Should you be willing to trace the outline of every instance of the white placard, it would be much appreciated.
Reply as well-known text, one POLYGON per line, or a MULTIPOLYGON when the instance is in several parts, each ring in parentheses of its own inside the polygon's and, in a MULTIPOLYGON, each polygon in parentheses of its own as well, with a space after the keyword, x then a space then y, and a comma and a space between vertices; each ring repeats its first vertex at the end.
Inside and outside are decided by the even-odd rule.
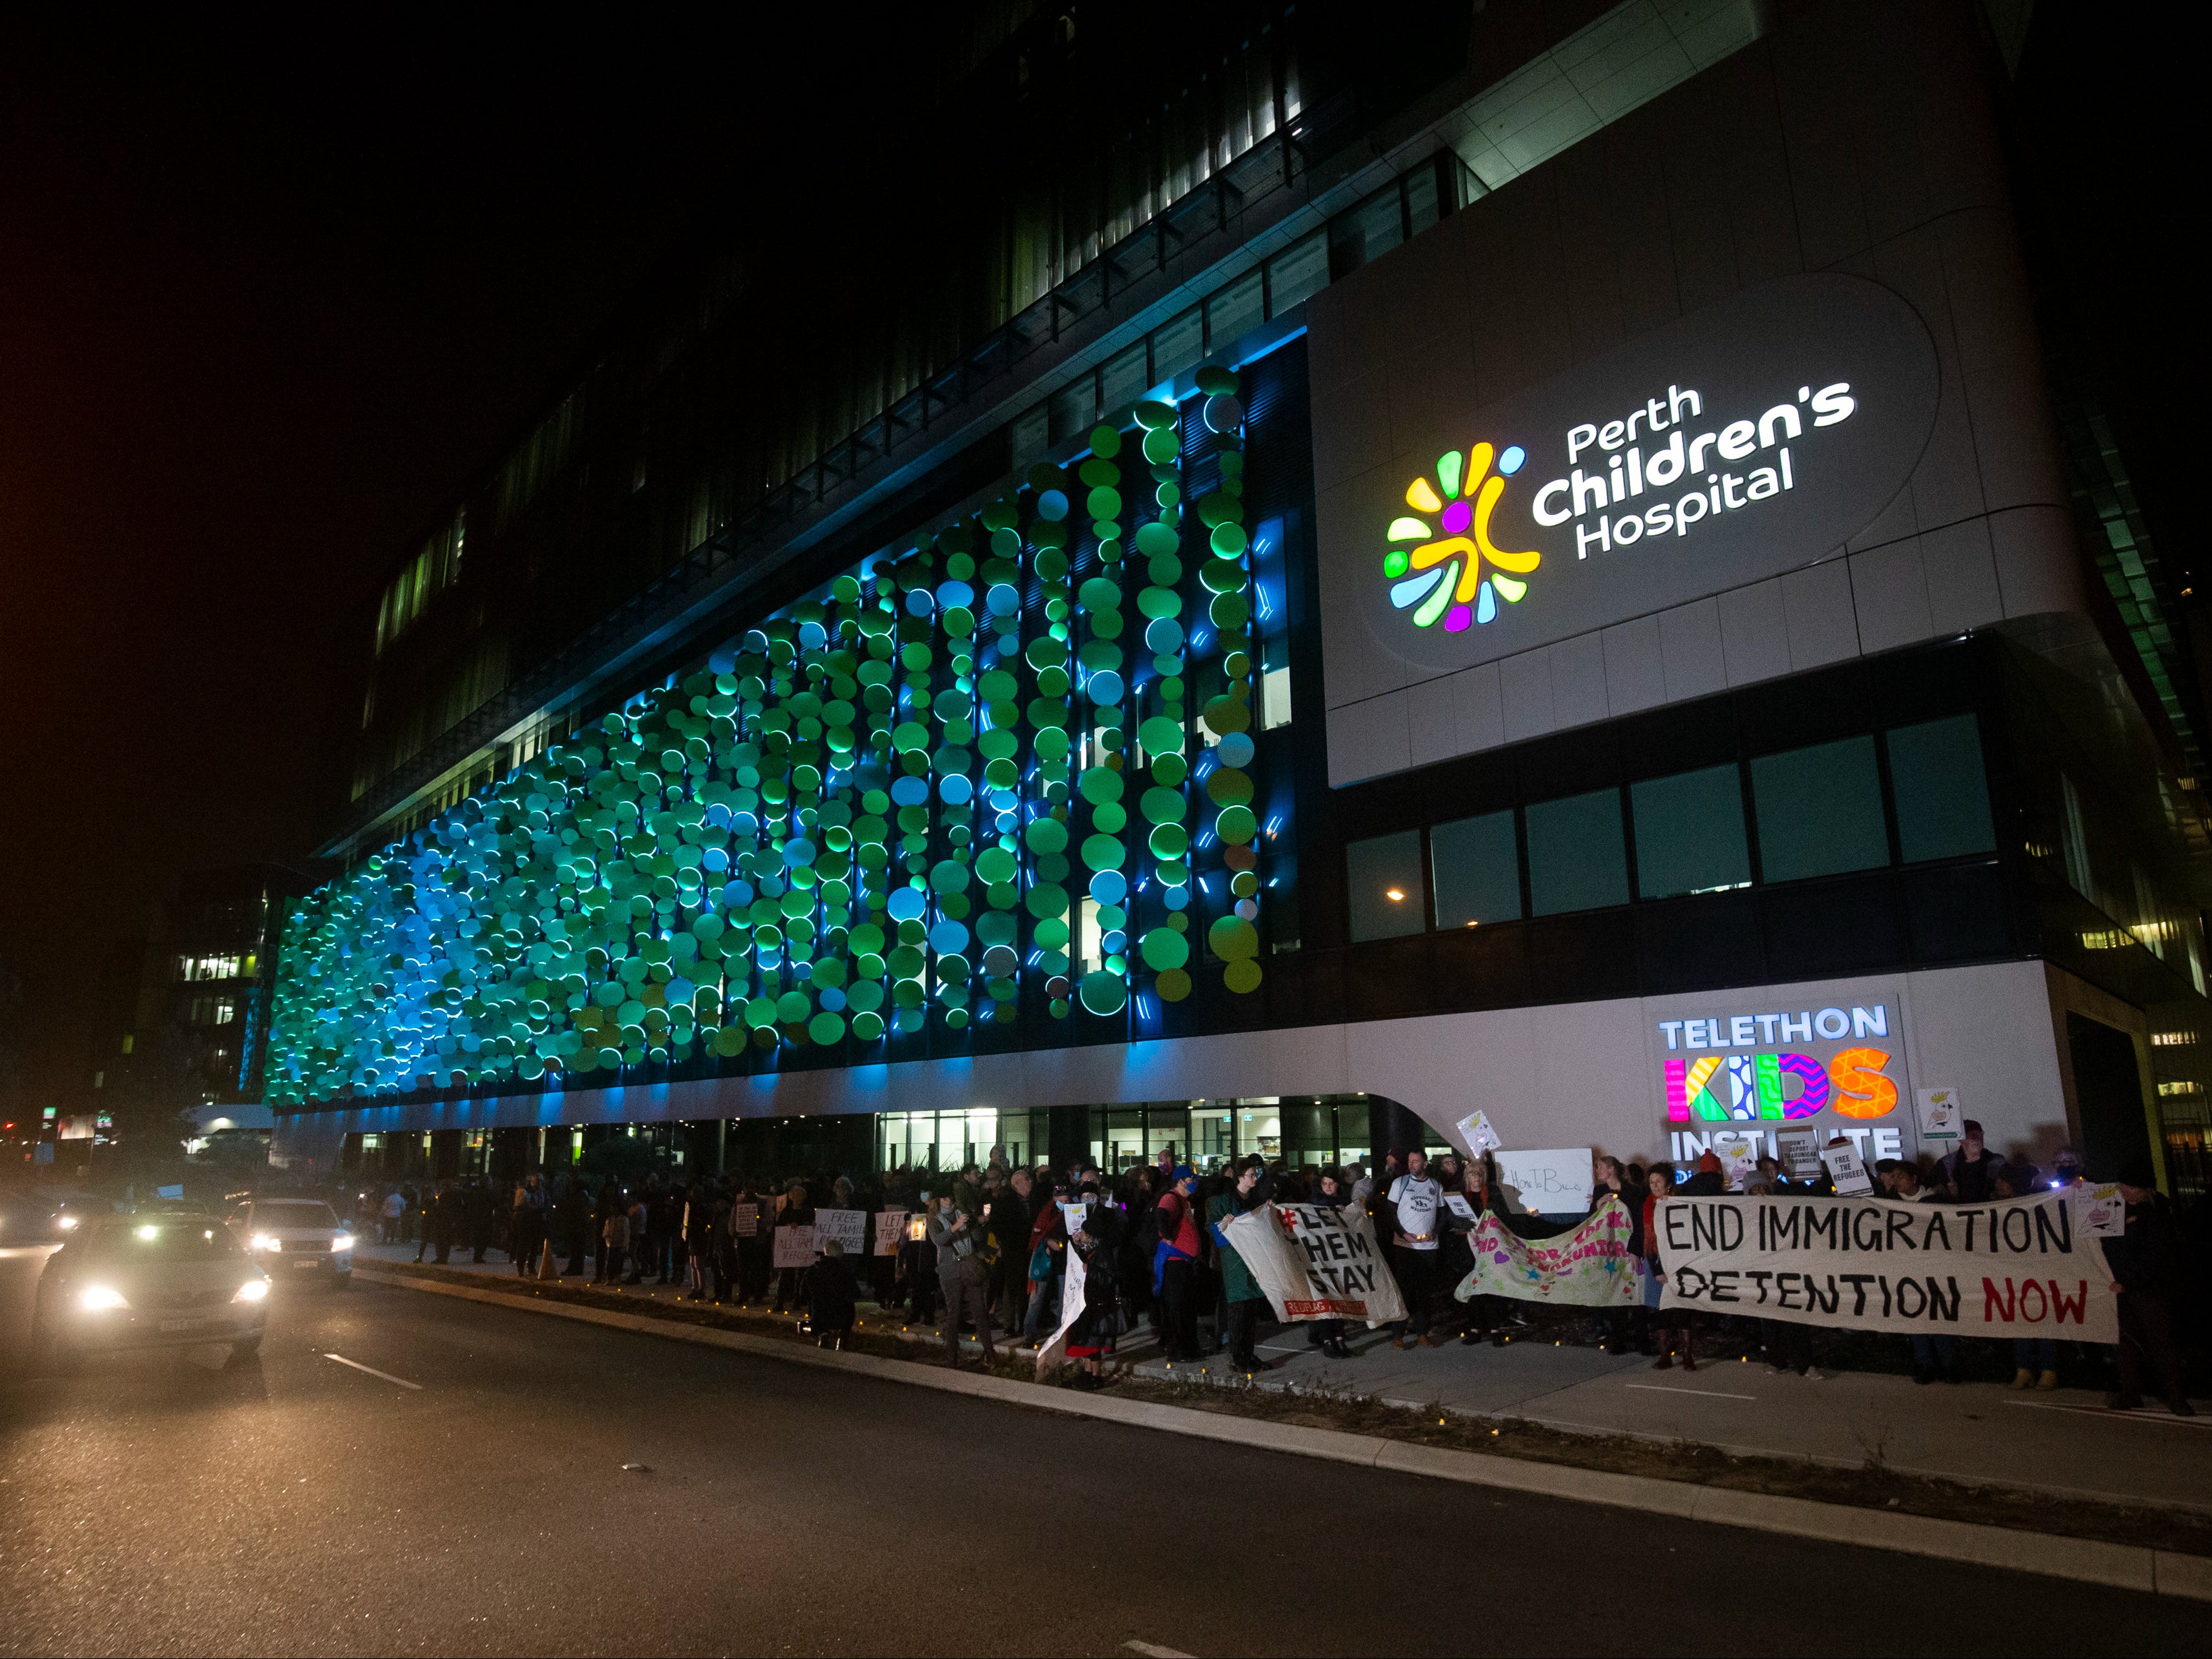
POLYGON ((774 1229, 772 1266, 778 1271, 811 1266, 815 1259, 814 1228, 811 1226, 785 1225, 774 1229))
POLYGON ((886 1208, 876 1216, 872 1254, 885 1257, 896 1255, 905 1234, 908 1211, 902 1208, 886 1208))
POLYGON ((1079 1202, 1062 1202, 1058 1204, 1066 1235, 1072 1240, 1079 1232, 1088 1217, 1091 1200, 1079 1202))
POLYGON ((2118 1237, 2125 1235, 2125 1201, 2117 1184, 2082 1184, 2066 1190, 2066 1196, 2072 1205, 2075 1228, 2081 1234, 2095 1237, 2118 1237))
POLYGON ((1461 1193, 1449 1192, 1443 1194, 1443 1202, 1454 1215, 1462 1220, 1471 1222, 1476 1220, 1476 1213, 1469 1201, 1461 1193))
POLYGON ((1857 1196, 1871 1194, 1873 1187, 1860 1155, 1853 1145, 1844 1144, 1821 1149, 1820 1158, 1830 1174, 1836 1193, 1840 1196, 1857 1196))
POLYGON ((1822 1168, 1820 1131, 1803 1128, 1784 1128, 1774 1131, 1783 1174, 1791 1181, 1810 1181, 1819 1175, 1822 1168))
POLYGON ((760 1223, 760 1205, 756 1203, 742 1203, 732 1205, 732 1227, 734 1236, 750 1239, 757 1235, 760 1223))
POLYGON ((1592 1150, 1588 1146, 1534 1150, 1496 1151, 1497 1181, 1510 1211, 1528 1214, 1583 1215, 1589 1211, 1594 1185, 1592 1150))
POLYGON ((1957 1089, 1946 1086, 1919 1089, 1915 1093, 1919 1135, 1923 1141, 1957 1142, 1962 1134, 1963 1107, 1957 1089))
POLYGON ((1459 1120, 1456 1125, 1464 1144, 1471 1155, 1479 1156, 1485 1150, 1494 1150, 1502 1145, 1502 1141, 1491 1124, 1485 1112, 1479 1110, 1459 1120))
POLYGON ((855 1210, 817 1209, 815 1213, 814 1247, 817 1252, 823 1244, 834 1241, 840 1244, 842 1255, 849 1257, 860 1255, 866 1248, 867 1212, 855 1210))
POLYGON ((1749 1180, 1755 1176, 1757 1161, 1763 1154, 1763 1146, 1757 1132, 1730 1133, 1718 1131, 1711 1136, 1711 1149, 1722 1162, 1724 1182, 1729 1191, 1741 1192, 1749 1180))

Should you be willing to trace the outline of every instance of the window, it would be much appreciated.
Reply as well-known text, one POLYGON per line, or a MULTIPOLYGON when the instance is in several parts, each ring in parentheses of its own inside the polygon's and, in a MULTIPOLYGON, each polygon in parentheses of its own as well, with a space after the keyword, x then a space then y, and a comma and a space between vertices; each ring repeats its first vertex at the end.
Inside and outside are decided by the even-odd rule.
POLYGON ((1625 904, 1629 895, 1619 791, 1609 789, 1532 805, 1526 809, 1532 913, 1540 916, 1625 904))
POLYGON ((1747 887, 1751 878, 1739 771, 1731 764, 1632 784, 1631 794, 1638 859, 1638 896, 1655 899, 1747 887))
POLYGON ((1886 735, 1902 857, 1907 863, 1994 851, 1995 838, 1983 759, 1974 716, 1963 715, 1888 731, 1886 735))
POLYGON ((1194 366, 1205 355, 1202 313, 1195 305, 1153 331, 1151 341, 1154 374, 1158 380, 1166 380, 1194 366))
POLYGON ((1430 832, 1437 925, 1440 928, 1462 927, 1520 919, 1522 914, 1518 852, 1513 812, 1508 810, 1437 826, 1430 832))
POLYGON ((1872 736, 1861 736, 1753 759, 1752 773, 1764 876, 1770 883, 1881 867, 1890 862, 1872 736))
POLYGON ((1343 276, 1396 247, 1404 238, 1401 187, 1395 181, 1333 220, 1328 229, 1332 240, 1332 262, 1335 275, 1343 276))
POLYGON ((1268 294, 1272 312, 1278 315, 1319 291, 1328 280, 1327 233, 1325 229, 1316 231, 1268 262, 1268 294))
POLYGON ((1109 412, 1121 411, 1142 400, 1149 388, 1146 345, 1142 339, 1105 363, 1101 374, 1101 400, 1109 412))
POLYGON ((2097 902, 2093 869, 2088 853, 2086 824, 2078 793, 2069 777, 2060 774, 2063 798, 2062 843, 2068 882, 2080 895, 2094 903, 2097 902))
POLYGON ((1261 731, 1269 730, 1290 723, 1293 718, 1291 676, 1287 663, 1288 646, 1286 639, 1277 637, 1261 643, 1259 710, 1261 731))
POLYGON ((237 955, 185 955, 177 958, 177 979, 185 982, 240 978, 240 959, 237 955))
POLYGON ((1256 268, 1218 290, 1206 303, 1208 351, 1218 352, 1264 321, 1261 273, 1256 268))
POLYGON ((1356 942, 1420 933, 1425 930, 1419 831, 1413 830, 1348 844, 1346 850, 1352 938, 1356 942))

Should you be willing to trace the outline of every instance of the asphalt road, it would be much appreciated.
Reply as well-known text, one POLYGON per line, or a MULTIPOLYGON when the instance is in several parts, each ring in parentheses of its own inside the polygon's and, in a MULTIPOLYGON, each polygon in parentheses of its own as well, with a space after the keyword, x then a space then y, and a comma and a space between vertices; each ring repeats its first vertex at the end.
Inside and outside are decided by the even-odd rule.
MULTIPOLYGON (((1060 1653, 1930 1652, 2212 1651, 2212 1624, 2201 1606, 1552 1500, 1518 1497, 1052 1416, 362 1283, 348 1292, 280 1298, 259 1363, 228 1369, 204 1351, 97 1361, 74 1379, 0 1381, 0 1653, 1060 1653)), ((0 1258, 0 1320, 13 1314, 36 1258, 0 1258)))

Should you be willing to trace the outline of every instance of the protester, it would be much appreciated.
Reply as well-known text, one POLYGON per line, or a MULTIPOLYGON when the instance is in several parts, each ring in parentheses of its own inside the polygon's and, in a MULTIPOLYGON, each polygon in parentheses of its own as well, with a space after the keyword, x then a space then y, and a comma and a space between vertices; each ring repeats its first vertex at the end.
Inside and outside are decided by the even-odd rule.
MULTIPOLYGON (((1472 1241, 1484 1215, 1502 1211, 1497 1198, 1493 1163, 1486 1152, 1468 1162, 1461 1195, 1472 1213, 1469 1218, 1455 1223, 1469 1240, 1468 1254, 1471 1266, 1473 1253, 1472 1241)), ((1468 1297, 1461 1344, 1469 1346, 1486 1342, 1494 1346, 1504 1346, 1504 1299, 1491 1293, 1477 1293, 1468 1297)))
POLYGON ((938 1199, 928 1221, 930 1241, 936 1247, 939 1284, 945 1302, 940 1327, 947 1351, 948 1363, 957 1369, 960 1363, 959 1333, 963 1319, 972 1319, 987 1367, 995 1359, 993 1329, 988 1308, 988 1267, 982 1256, 975 1218, 960 1207, 953 1196, 938 1199))
MULTIPOLYGON (((1308 1323, 1308 1342, 1332 1357, 1347 1360, 1354 1357, 1345 1340, 1346 1324, 1341 1318, 1315 1320, 1308 1323)), ((1318 1207, 1339 1210, 1352 1203, 1348 1184, 1339 1171, 1324 1169, 1316 1181, 1316 1188, 1310 1201, 1318 1207)))
POLYGON ((1056 1326, 1060 1315, 1060 1301, 1064 1276, 1064 1253, 1068 1245, 1065 1222, 1054 1190, 1041 1181, 1036 1186, 1041 1200, 1035 1205, 1029 1238, 1029 1258, 1026 1272, 1030 1295, 1021 1330, 1024 1341, 1038 1343, 1048 1325, 1056 1326))
POLYGON ((607 1207, 600 1229, 602 1251, 599 1268, 594 1282, 602 1284, 618 1284, 622 1280, 624 1261, 631 1239, 631 1210, 618 1196, 607 1207))
POLYGON ((1202 1247, 1194 1203, 1200 1176, 1188 1165, 1174 1168, 1169 1190, 1160 1197, 1153 1211, 1156 1242, 1151 1266, 1151 1279, 1160 1306, 1163 1348, 1170 1362, 1196 1362, 1201 1358, 1196 1329, 1194 1270, 1202 1247))
POLYGON ((1986 1149, 1982 1124, 1969 1118, 1962 1122, 1960 1145, 1939 1162, 1937 1181, 1953 1201, 1964 1204, 1985 1202, 1995 1195, 1993 1186, 2002 1167, 2002 1161, 1986 1149))
POLYGON ((395 1187, 386 1194, 380 1207, 380 1241, 387 1246, 403 1242, 408 1201, 399 1188, 395 1187))
POLYGON ((1406 1173, 1392 1181, 1384 1198, 1392 1215, 1392 1262, 1407 1308, 1407 1320, 1393 1326, 1393 1344, 1398 1348, 1436 1346, 1430 1334, 1430 1308, 1434 1297, 1440 1238, 1439 1212, 1443 1207, 1442 1186, 1427 1173, 1425 1154, 1417 1148, 1406 1155, 1406 1173))
POLYGON ((808 1271, 807 1293, 810 1325, 820 1347, 842 1349, 855 1322, 856 1310, 853 1281, 841 1241, 832 1239, 824 1241, 813 1266, 808 1271))
POLYGON ((1648 1195, 1643 1207, 1643 1231, 1649 1277, 1646 1283, 1645 1307, 1650 1313, 1659 1354, 1653 1369, 1671 1369, 1678 1354, 1684 1370, 1695 1372, 1694 1339, 1691 1313, 1686 1310, 1662 1310, 1660 1303, 1664 1281, 1664 1260, 1660 1247, 1656 1212, 1658 1205, 1673 1195, 1672 1172, 1663 1164, 1655 1163, 1647 1172, 1648 1195))
POLYGON ((2182 1256, 2165 1198, 2155 1189, 2154 1171, 2147 1160, 2137 1159, 2121 1170, 2118 1185, 2127 1208, 2123 1235, 2103 1241, 2119 1317, 2118 1388, 2106 1403, 2114 1411, 2136 1410, 2143 1404, 2142 1390, 2146 1366, 2154 1372, 2164 1399, 2176 1417, 2193 1417, 2196 1412, 2185 1395, 2172 1320, 2182 1276, 2182 1256))
POLYGON ((1266 1173, 1264 1161, 1255 1155, 1232 1164, 1236 1177, 1234 1190, 1218 1193, 1209 1201, 1206 1214, 1227 1303, 1226 1338, 1233 1364, 1249 1374, 1267 1369, 1255 1351, 1257 1320, 1266 1298, 1224 1229, 1225 1221, 1256 1208, 1263 1200, 1255 1195, 1266 1173))
POLYGON ((1079 1367, 1076 1388, 1092 1391, 1102 1386, 1101 1361, 1112 1351, 1118 1308, 1117 1287, 1116 1211, 1102 1202, 1092 1204, 1070 1246, 1085 1266, 1083 1308, 1068 1330, 1066 1353, 1079 1367))

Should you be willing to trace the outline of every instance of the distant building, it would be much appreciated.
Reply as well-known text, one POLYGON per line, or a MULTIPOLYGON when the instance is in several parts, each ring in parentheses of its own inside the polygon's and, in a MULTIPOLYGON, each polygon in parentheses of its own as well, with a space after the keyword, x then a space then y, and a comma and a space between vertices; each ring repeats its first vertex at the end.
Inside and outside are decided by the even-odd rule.
MULTIPOLYGON (((1716 1144, 1849 1136, 1871 1157, 1934 1153, 1917 1097, 1952 1090, 2007 1156, 2161 1159, 2179 1191, 2201 1186, 2212 1028, 2206 997, 2204 720, 2178 566, 2162 563, 2091 382, 2054 346, 2003 135, 2022 9, 1905 0, 1468 6, 1254 5, 1167 30, 1147 9, 1043 12, 941 75, 935 114, 888 136, 883 178, 823 181, 823 219, 698 261, 679 304, 641 307, 570 390, 429 526, 352 631, 319 851, 345 868, 287 923, 265 1071, 281 1157, 392 1168, 565 1157, 611 1132, 752 1167, 1029 1157, 1267 1155, 1311 1164, 1461 1138, 1477 1107, 1517 1147, 1585 1146, 1686 1164, 1716 1144)), ((179 1002, 230 1007, 240 1084, 258 1063, 243 994, 188 978, 179 1002)), ((231 973, 247 943, 164 947, 231 973)))

